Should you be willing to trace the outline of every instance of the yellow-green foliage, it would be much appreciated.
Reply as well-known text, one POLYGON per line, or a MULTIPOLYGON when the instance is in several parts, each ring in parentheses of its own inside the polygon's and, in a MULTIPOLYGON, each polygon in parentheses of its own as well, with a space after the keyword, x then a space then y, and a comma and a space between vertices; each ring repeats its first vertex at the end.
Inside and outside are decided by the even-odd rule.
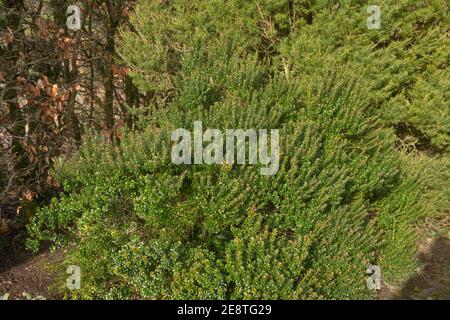
POLYGON ((450 8, 448 2, 439 0, 432 1, 401 0, 397 1, 342 1, 338 10, 316 10, 313 24, 302 23, 288 38, 284 39, 280 50, 283 61, 291 69, 291 73, 304 77, 310 76, 320 64, 344 64, 356 74, 361 74, 368 88, 371 101, 371 113, 379 115, 386 123, 400 129, 406 126, 421 138, 426 139, 430 147, 448 151, 450 143, 450 89, 449 48, 450 8), (379 5, 381 10, 381 29, 367 30, 366 20, 369 15, 366 11, 369 4, 379 5))
MULTIPOLYGON (((58 245, 72 244, 67 262, 81 266, 84 275, 82 289, 77 295, 86 298, 217 299, 324 299, 372 298, 375 294, 366 288, 366 268, 370 263, 380 265, 386 282, 393 283, 403 280, 415 268, 414 251, 415 243, 414 224, 425 211, 421 202, 424 185, 395 147, 395 133, 376 117, 373 108, 387 106, 388 87, 375 94, 372 85, 381 78, 367 80, 367 74, 360 71, 369 55, 373 35, 365 35, 363 5, 343 0, 337 18, 329 17, 334 9, 327 2, 274 0, 260 1, 164 1, 140 1, 132 18, 135 31, 122 31, 119 55, 132 67, 134 80, 140 89, 153 93, 152 115, 141 118, 141 132, 126 133, 118 146, 106 145, 94 137, 89 139, 74 158, 60 162, 55 171, 65 191, 47 207, 40 209, 29 229, 31 236, 29 247, 37 248, 40 241, 49 240, 58 245), (262 176, 255 165, 174 165, 170 159, 172 131, 178 128, 192 129, 194 121, 203 121, 203 128, 280 129, 280 168, 275 176, 262 176), (317 21, 338 30, 321 33, 317 21), (350 65, 338 54, 357 59, 356 65, 350 65), (359 9, 347 16, 343 13, 351 8, 359 9), (356 41, 363 47, 359 50, 351 44, 356 41)), ((445 136, 431 138, 439 148, 445 148, 445 136)), ((440 195, 442 180, 432 189, 440 195)))
MULTIPOLYGON (((126 135, 118 149, 93 140, 86 143, 77 157, 56 169, 66 191, 48 207, 41 210, 29 229, 34 238, 30 245, 46 239, 59 243, 77 242, 70 259, 89 274, 82 289, 86 297, 202 298, 353 298, 370 297, 372 293, 365 287, 365 269, 370 262, 377 263, 391 243, 381 241, 392 227, 402 221, 407 225, 415 210, 414 181, 401 175, 401 163, 392 147, 393 137, 386 130, 377 129, 376 123, 364 113, 367 104, 364 91, 356 81, 333 71, 319 75, 306 85, 277 76, 270 79, 270 71, 253 58, 234 54, 232 49, 225 55, 220 48, 198 49, 186 55, 179 79, 179 92, 169 109, 160 112, 143 133, 126 135), (261 176, 257 167, 249 165, 173 165, 170 160, 170 132, 177 127, 190 128, 195 120, 201 120, 206 128, 280 128, 280 171, 274 176, 261 176), (225 75, 227 81, 214 84, 215 74, 225 75), (400 205, 389 200, 390 196, 408 199, 400 205), (198 106, 186 107, 184 101, 198 101, 198 106)), ((397 254, 403 275, 414 266, 402 263, 412 257, 400 249, 397 254)), ((395 232, 396 244, 412 245, 403 233, 395 232)))

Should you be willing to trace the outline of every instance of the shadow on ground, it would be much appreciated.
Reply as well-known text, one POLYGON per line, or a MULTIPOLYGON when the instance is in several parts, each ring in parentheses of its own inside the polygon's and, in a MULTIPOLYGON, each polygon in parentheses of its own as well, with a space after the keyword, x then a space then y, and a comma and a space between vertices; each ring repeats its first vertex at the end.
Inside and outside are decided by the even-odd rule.
POLYGON ((418 259, 421 266, 417 274, 408 279, 400 290, 394 292, 384 289, 380 294, 380 299, 415 300, 450 300, 450 240, 443 236, 439 238, 429 239, 420 246, 418 252, 418 259))

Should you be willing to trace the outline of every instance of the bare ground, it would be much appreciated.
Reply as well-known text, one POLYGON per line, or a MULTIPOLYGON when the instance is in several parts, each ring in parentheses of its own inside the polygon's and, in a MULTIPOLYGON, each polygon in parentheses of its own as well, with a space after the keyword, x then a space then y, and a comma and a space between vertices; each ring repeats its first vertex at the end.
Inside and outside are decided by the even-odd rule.
POLYGON ((36 254, 26 250, 24 246, 23 235, 20 234, 11 239, 1 239, 3 242, 8 241, 9 245, 6 248, 0 249, 0 298, 8 293, 9 299, 29 299, 34 298, 57 299, 61 297, 56 291, 50 288, 55 282, 56 276, 54 271, 50 267, 62 262, 65 254, 61 251, 50 252, 47 248, 42 250, 36 254))
POLYGON ((384 287, 381 291, 379 298, 385 300, 389 299, 412 300, 450 300, 450 239, 444 235, 437 238, 429 238, 424 240, 419 247, 417 256, 421 266, 416 275, 407 280, 403 286, 397 290, 384 287))

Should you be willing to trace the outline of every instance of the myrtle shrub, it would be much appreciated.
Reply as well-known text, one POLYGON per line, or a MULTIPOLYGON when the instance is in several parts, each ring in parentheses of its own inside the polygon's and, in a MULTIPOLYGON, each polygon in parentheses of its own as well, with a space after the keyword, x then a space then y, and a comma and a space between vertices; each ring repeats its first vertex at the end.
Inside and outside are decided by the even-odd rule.
POLYGON ((414 269, 412 223, 421 211, 418 202, 420 189, 415 178, 402 170, 402 162, 394 148, 394 135, 390 130, 384 129, 367 113, 368 95, 358 78, 341 68, 324 68, 306 81, 275 74, 269 64, 260 62, 257 53, 245 53, 239 50, 239 42, 231 36, 206 45, 195 45, 183 55, 173 80, 176 90, 168 108, 158 108, 141 133, 125 133, 119 146, 107 145, 93 136, 87 140, 76 157, 59 162, 54 173, 64 187, 64 193, 47 207, 40 209, 29 228, 32 237, 27 245, 36 249, 40 241, 49 240, 56 245, 70 248, 67 262, 80 266, 84 275, 81 290, 69 294, 84 298, 220 299, 287 299, 370 298, 374 293, 367 289, 365 272, 369 263, 380 264, 388 281, 398 281, 414 269), (280 129, 280 164, 278 174, 271 176, 260 175, 259 165, 174 165, 171 160, 171 132, 178 128, 192 129, 194 121, 203 121, 203 128, 280 129))

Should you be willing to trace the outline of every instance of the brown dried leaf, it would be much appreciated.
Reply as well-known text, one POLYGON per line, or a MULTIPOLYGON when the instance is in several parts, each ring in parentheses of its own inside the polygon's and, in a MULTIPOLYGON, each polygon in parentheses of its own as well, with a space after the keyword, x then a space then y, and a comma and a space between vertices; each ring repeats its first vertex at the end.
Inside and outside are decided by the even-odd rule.
POLYGON ((49 175, 47 176, 45 181, 47 182, 45 183, 51 186, 53 183, 53 178, 49 175))
POLYGON ((56 111, 59 113, 61 113, 63 109, 63 107, 62 102, 58 102, 56 107, 56 111))
POLYGON ((53 121, 54 121, 56 126, 59 127, 58 116, 57 112, 56 114, 55 112, 53 115, 53 121))
POLYGON ((22 193, 22 197, 21 200, 26 201, 31 201, 35 198, 37 197, 37 193, 29 190, 26 191, 22 193))
POLYGON ((58 88, 57 84, 54 84, 51 89, 51 94, 49 95, 53 98, 55 98, 56 97, 58 92, 58 88))

